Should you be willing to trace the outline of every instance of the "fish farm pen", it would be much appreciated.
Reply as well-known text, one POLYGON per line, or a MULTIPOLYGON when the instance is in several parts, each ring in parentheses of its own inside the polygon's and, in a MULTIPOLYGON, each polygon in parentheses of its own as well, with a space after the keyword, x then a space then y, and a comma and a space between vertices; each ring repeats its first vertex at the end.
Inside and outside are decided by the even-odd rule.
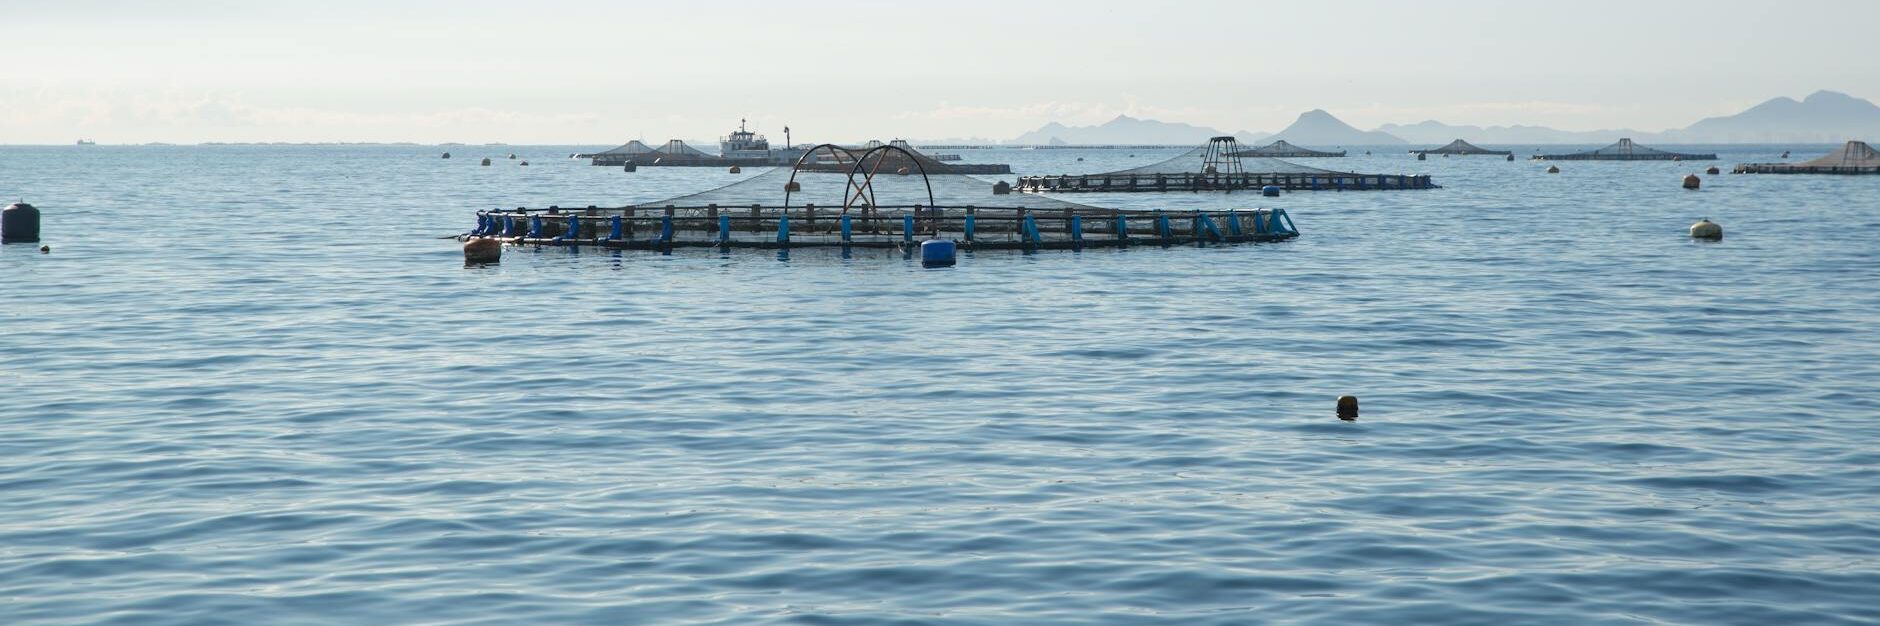
POLYGON ((1015 189, 1028 193, 1079 192, 1178 192, 1261 190, 1271 187, 1288 191, 1325 190, 1414 190, 1438 188, 1429 175, 1366 174, 1336 171, 1297 164, 1270 157, 1246 157, 1233 137, 1215 137, 1207 144, 1165 161, 1135 168, 1102 173, 1019 177, 1015 189))
POLYGON ((1329 157, 1343 157, 1347 155, 1346 151, 1340 150, 1335 152, 1314 150, 1297 146, 1283 140, 1279 140, 1268 145, 1257 148, 1241 150, 1234 153, 1239 156, 1272 157, 1280 158, 1329 157))
POLYGON ((862 152, 825 144, 811 151, 848 164, 847 173, 781 167, 728 186, 662 201, 618 207, 479 210, 476 227, 460 239, 492 238, 511 244, 577 246, 624 249, 841 247, 911 249, 929 240, 948 240, 965 250, 1016 250, 1224 244, 1281 241, 1300 234, 1285 210, 1274 208, 1218 210, 1130 210, 1098 207, 1005 191, 1008 187, 957 174, 902 173, 896 164, 911 157, 902 147, 885 145, 862 152), (827 193, 831 204, 792 203, 815 191, 827 193))
POLYGON ((1461 139, 1457 139, 1439 148, 1420 150, 1410 150, 1412 154, 1424 155, 1428 154, 1465 156, 1470 155, 1497 156, 1512 156, 1513 152, 1506 150, 1491 150, 1482 148, 1461 139))
MULTIPOLYGON (((808 152, 800 148, 771 151, 734 150, 727 143, 724 155, 714 155, 692 147, 675 138, 660 148, 653 148, 636 140, 622 146, 598 153, 575 156, 589 158, 592 165, 615 167, 771 167, 792 165, 808 152)), ((960 160, 958 155, 945 155, 951 158, 938 158, 921 153, 902 140, 894 140, 885 144, 877 140, 849 150, 857 152, 870 150, 883 145, 892 145, 902 149, 887 159, 901 161, 892 165, 891 170, 901 167, 913 167, 916 160, 933 173, 982 174, 1008 174, 1012 171, 1009 164, 962 163, 941 163, 960 160)), ((827 160, 814 159, 800 164, 806 169, 842 172, 847 165, 827 160)))
POLYGON ((1880 175, 1880 155, 1864 141, 1849 141, 1837 152, 1809 161, 1791 164, 1783 163, 1762 163, 1740 164, 1733 169, 1734 173, 1773 174, 1873 175, 1880 175))
POLYGON ((1717 154, 1674 153, 1638 145, 1628 138, 1622 138, 1616 143, 1600 149, 1584 152, 1566 154, 1536 155, 1531 160, 1605 160, 1628 161, 1659 160, 1679 161, 1686 160, 1717 160, 1717 154))

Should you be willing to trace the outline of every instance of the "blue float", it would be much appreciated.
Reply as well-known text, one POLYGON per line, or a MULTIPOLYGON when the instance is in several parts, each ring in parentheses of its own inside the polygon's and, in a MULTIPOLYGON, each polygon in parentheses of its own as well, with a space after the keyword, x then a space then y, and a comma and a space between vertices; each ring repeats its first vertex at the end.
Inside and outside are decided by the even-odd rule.
POLYGON ((1279 197, 1281 193, 1281 188, 1276 185, 1267 185, 1262 187, 1261 192, 1264 197, 1279 197))
POLYGON ((942 267, 953 266, 956 262, 957 246, 954 241, 948 240, 935 239, 922 242, 920 246, 922 265, 926 267, 942 267))

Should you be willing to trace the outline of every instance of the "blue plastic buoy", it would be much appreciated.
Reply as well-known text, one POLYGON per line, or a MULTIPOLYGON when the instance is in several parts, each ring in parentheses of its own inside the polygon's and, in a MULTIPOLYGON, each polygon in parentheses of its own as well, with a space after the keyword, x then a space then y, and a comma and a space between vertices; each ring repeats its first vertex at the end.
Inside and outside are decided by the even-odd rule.
POLYGON ((945 267, 955 265, 957 249, 956 242, 949 240, 934 239, 922 242, 920 246, 922 264, 926 267, 945 267))
POLYGON ((1262 187, 1261 192, 1264 197, 1278 197, 1281 193, 1281 187, 1274 185, 1267 185, 1262 187))
POLYGON ((0 242, 37 242, 40 238, 40 212, 30 204, 19 202, 7 206, 4 210, 0 210, 0 242))

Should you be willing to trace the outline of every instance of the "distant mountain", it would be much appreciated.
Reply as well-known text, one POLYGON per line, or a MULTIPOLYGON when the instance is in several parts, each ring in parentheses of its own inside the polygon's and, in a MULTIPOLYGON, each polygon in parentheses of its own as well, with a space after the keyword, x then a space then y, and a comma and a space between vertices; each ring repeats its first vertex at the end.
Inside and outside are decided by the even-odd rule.
POLYGON ((1269 141, 1282 139, 1297 145, 1309 147, 1333 147, 1349 145, 1400 145, 1408 142, 1387 132, 1375 131, 1361 131, 1339 120, 1324 110, 1315 109, 1301 114, 1291 126, 1260 140, 1269 141))
POLYGON ((1386 124, 1377 129, 1402 138, 1411 144, 1441 145, 1457 139, 1464 139, 1476 144, 1491 145, 1574 144, 1609 143, 1619 137, 1656 138, 1654 133, 1631 130, 1567 131, 1539 126, 1493 126, 1451 125, 1432 120, 1408 125, 1386 124))
POLYGON ((1785 97, 1774 98, 1735 115, 1703 119, 1685 128, 1653 133, 1629 129, 1614 129, 1591 131, 1567 131, 1538 126, 1474 126, 1446 124, 1432 120, 1410 125, 1385 124, 1378 129, 1404 138, 1414 144, 1441 144, 1460 138, 1479 144, 1523 145, 1556 143, 1577 144, 1605 144, 1622 137, 1630 137, 1642 142, 1687 143, 1839 143, 1851 139, 1880 138, 1880 107, 1869 101, 1833 91, 1819 91, 1800 101, 1785 97))
POLYGON ((1799 101, 1786 97, 1774 98, 1735 115, 1703 119, 1684 129, 1662 133, 1667 140, 1688 143, 1838 143, 1853 139, 1880 139, 1880 107, 1867 100, 1841 93, 1823 90, 1814 93, 1799 101))
POLYGON ((1015 138, 1008 143, 1026 145, 1181 145, 1205 143, 1209 138, 1230 134, 1216 129, 1181 123, 1142 119, 1121 115, 1109 121, 1096 126, 1066 126, 1055 121, 1015 138))

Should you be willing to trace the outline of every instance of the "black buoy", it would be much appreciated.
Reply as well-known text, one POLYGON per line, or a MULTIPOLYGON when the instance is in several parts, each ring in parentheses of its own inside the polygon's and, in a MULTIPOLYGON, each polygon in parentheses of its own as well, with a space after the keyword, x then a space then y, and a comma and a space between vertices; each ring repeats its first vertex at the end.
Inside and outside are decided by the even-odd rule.
POLYGON ((0 242, 9 243, 37 242, 40 238, 40 212, 33 206, 22 201, 8 206, 0 212, 0 242))
POLYGON ((50 250, 50 247, 46 245, 42 245, 39 250, 43 254, 49 254, 50 250))
POLYGON ((993 195, 1007 195, 1011 193, 1012 189, 1012 184, 1002 180, 996 183, 993 187, 993 195))
POLYGON ((451 153, 447 152, 443 152, 441 156, 442 159, 450 159, 451 157, 451 153))
POLYGON ((1339 397, 1336 402, 1336 410, 1338 418, 1348 421, 1354 421, 1357 419, 1359 412, 1358 402, 1355 396, 1345 395, 1339 397))

